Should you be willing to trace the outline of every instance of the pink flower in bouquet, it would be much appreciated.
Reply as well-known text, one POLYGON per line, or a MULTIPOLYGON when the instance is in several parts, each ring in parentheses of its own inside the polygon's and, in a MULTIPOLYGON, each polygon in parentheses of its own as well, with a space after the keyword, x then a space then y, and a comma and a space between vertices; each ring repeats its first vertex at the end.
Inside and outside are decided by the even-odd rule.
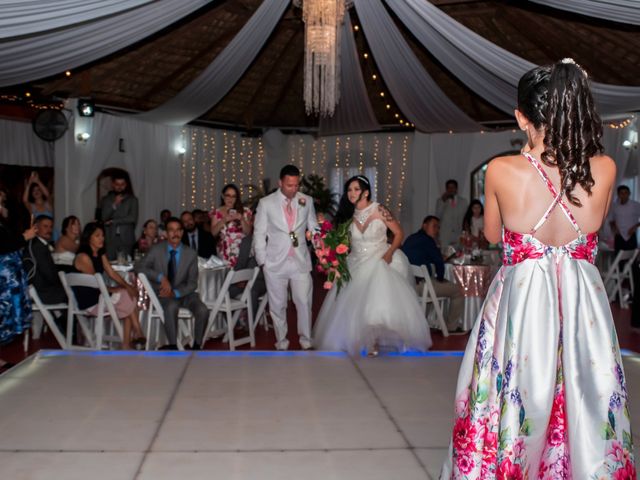
POLYGON ((324 289, 328 290, 332 288, 333 283, 329 281, 325 281, 323 286, 324 288, 324 289))
POLYGON ((329 220, 325 220, 321 225, 321 230, 323 234, 325 234, 331 230, 333 226, 329 220))
POLYGON ((336 267, 340 264, 339 263, 337 259, 335 260, 334 260, 330 263, 335 267, 336 267))
POLYGON ((336 253, 340 255, 347 253, 348 249, 349 248, 345 245, 341 243, 336 248, 336 253))

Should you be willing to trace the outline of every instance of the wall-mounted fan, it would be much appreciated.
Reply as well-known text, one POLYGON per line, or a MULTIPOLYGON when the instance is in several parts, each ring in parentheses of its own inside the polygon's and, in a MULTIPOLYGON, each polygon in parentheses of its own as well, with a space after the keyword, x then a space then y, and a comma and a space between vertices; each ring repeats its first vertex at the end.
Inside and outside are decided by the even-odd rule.
POLYGON ((52 109, 46 109, 39 111, 32 123, 33 129, 37 136, 46 141, 52 142, 62 137, 68 128, 68 121, 62 110, 52 109))

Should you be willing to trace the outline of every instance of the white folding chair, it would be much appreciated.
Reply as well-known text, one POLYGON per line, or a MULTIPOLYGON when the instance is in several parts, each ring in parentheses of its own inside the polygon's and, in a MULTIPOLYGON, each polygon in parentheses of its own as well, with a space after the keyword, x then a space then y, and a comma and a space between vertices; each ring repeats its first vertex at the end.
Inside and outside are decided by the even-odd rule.
POLYGON ((123 335, 122 325, 118 317, 110 296, 101 274, 97 273, 93 275, 87 274, 58 272, 68 298, 66 343, 68 348, 83 348, 83 345, 74 345, 72 340, 74 328, 74 322, 76 318, 84 336, 88 343, 90 348, 99 350, 103 348, 105 341, 110 348, 114 343, 122 343, 123 335), (73 290, 73 286, 95 288, 100 291, 97 314, 93 315, 88 313, 88 309, 80 309, 73 290), (105 318, 110 318, 109 329, 105 329, 105 318), (94 323, 92 329, 89 320, 94 323))
POLYGON ((270 328, 268 322, 267 314, 268 300, 268 296, 266 292, 263 296, 259 297, 259 302, 257 312, 255 313, 254 332, 258 324, 262 324, 265 331, 268 331, 270 328))
MULTIPOLYGON (((53 334, 56 340, 62 349, 67 349, 68 347, 64 334, 61 332, 56 324, 52 313, 56 312, 60 312, 68 309, 68 303, 44 304, 38 294, 37 291, 33 285, 29 285, 29 292, 32 302, 32 311, 42 316, 44 321, 53 334)), ((28 330, 25 337, 25 347, 28 346, 28 330)), ((34 340, 36 337, 34 334, 34 340)))
POLYGON ((435 292, 430 275, 425 265, 411 265, 411 269, 412 275, 420 280, 420 288, 417 292, 419 301, 427 319, 429 319, 428 310, 429 303, 433 306, 437 324, 434 328, 441 328, 444 337, 449 335, 443 313, 444 305, 448 298, 444 297, 438 297, 435 292))
POLYGON ((210 306, 211 310, 203 339, 203 344, 218 318, 219 313, 225 313, 226 327, 226 336, 229 342, 229 349, 234 351, 236 347, 250 342, 251 347, 255 347, 254 328, 254 317, 252 309, 251 294, 251 290, 259 273, 259 266, 252 269, 234 270, 230 270, 227 275, 214 304, 210 306), (246 309, 248 314, 248 323, 249 335, 235 340, 234 330, 241 312, 246 309), (234 284, 242 282, 247 282, 239 298, 231 298, 229 294, 229 287, 234 284))
MULTIPOLYGON (((145 348, 149 351, 151 344, 151 338, 154 337, 154 350, 158 346, 161 330, 158 325, 158 321, 164 327, 165 320, 164 316, 164 312, 160 302, 146 275, 142 273, 138 273, 138 278, 142 284, 149 299, 149 307, 147 311, 143 312, 144 322, 146 325, 146 334, 147 342, 145 348)), ((178 314, 177 337, 177 346, 179 350, 184 350, 184 342, 188 339, 189 343, 193 343, 193 315, 187 308, 180 308, 178 314)))
POLYGON ((632 267, 638 256, 640 250, 636 249, 634 250, 622 250, 618 252, 607 272, 603 281, 608 294, 608 298, 610 302, 618 295, 620 307, 624 309, 629 308, 624 296, 622 286, 626 279, 629 283, 632 297, 634 293, 634 285, 632 271, 632 267))

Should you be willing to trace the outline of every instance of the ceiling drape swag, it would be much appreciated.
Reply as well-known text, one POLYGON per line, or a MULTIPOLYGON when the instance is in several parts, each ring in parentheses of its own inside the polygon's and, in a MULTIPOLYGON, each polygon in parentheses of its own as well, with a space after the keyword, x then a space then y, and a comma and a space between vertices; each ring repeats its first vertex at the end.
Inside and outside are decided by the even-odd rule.
POLYGON ((347 12, 345 16, 341 34, 341 63, 340 100, 332 117, 321 117, 319 124, 320 135, 326 135, 342 133, 353 133, 380 130, 380 126, 374 113, 366 88, 359 60, 350 18, 347 12))
POLYGON ((459 131, 481 130, 480 126, 457 107, 442 91, 429 75, 404 39, 380 0, 354 0, 354 4, 364 32, 376 63, 391 94, 403 113, 420 131, 431 132, 454 130, 459 131))
POLYGON ((266 42, 289 4, 289 0, 264 0, 260 6, 241 30, 226 47, 200 75, 185 88, 169 101, 151 111, 138 115, 138 118, 142 120, 173 125, 185 124, 199 117, 215 106, 233 87, 251 64, 266 42))
MULTIPOLYGON (((63 72, 86 64, 124 48, 157 32, 212 1, 213 0, 182 0, 178 1, 162 2, 157 1, 116 15, 112 15, 93 21, 87 21, 71 27, 13 39, 0 40, 0 87, 24 83, 63 72)), ((0 4, 0 17, 4 5, 0 4)))
POLYGON ((106 16, 119 14, 127 10, 157 1, 156 0, 30 0, 28 1, 0 2, 0 39, 25 36, 61 28, 65 28, 88 21, 94 21, 106 16))
POLYGON ((637 0, 528 0, 532 2, 575 13, 600 19, 604 19, 627 24, 640 25, 640 2, 637 0))
MULTIPOLYGON (((462 82, 501 110, 511 113, 515 106, 517 85, 521 76, 536 65, 496 45, 477 34, 447 15, 429 2, 422 0, 384 0, 424 47, 433 53, 436 58, 462 82)), ((602 114, 620 114, 640 109, 640 87, 612 85, 592 82, 592 91, 602 114)))

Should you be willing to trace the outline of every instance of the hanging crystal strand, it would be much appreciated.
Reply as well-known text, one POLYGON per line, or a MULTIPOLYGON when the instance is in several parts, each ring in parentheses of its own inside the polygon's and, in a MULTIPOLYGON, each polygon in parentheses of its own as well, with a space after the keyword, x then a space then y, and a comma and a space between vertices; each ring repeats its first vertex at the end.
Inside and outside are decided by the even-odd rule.
POLYGON ((340 52, 340 26, 343 20, 345 12, 345 0, 303 0, 303 20, 305 24, 305 54, 304 93, 306 114, 318 114, 324 117, 333 115, 339 98, 340 52))

